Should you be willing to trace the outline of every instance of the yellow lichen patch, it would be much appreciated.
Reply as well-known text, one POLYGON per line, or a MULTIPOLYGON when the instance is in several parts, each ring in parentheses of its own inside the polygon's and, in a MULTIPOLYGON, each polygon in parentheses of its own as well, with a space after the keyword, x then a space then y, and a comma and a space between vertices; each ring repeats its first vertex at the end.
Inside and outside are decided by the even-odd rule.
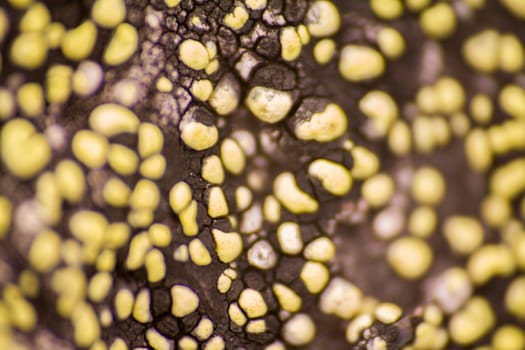
POLYGON ((442 328, 427 322, 423 322, 417 326, 415 330, 415 338, 413 343, 414 349, 443 349, 446 345, 448 341, 448 336, 446 330, 442 328))
POLYGON ((214 91, 212 83, 207 79, 203 79, 205 80, 197 80, 193 82, 191 87, 190 90, 193 96, 198 99, 202 101, 208 101, 208 100, 212 94, 213 90, 214 91))
POLYGON ((242 6, 236 6, 231 13, 228 13, 228 14, 224 16, 223 21, 224 24, 234 30, 238 30, 242 28, 249 18, 249 14, 247 10, 242 6))
POLYGON ((59 222, 62 216, 61 201, 59 189, 58 189, 54 175, 50 172, 45 172, 38 177, 36 184, 36 198, 40 206, 41 212, 40 214, 42 219, 47 223, 53 225, 59 222))
POLYGON ((151 283, 155 283, 161 281, 165 277, 166 273, 166 265, 163 253, 157 249, 152 249, 146 254, 145 259, 145 266, 146 268, 148 281, 151 283))
POLYGON ((169 245, 171 241, 171 232, 168 226, 163 224, 155 223, 150 227, 148 231, 152 244, 158 247, 165 247, 169 245))
POLYGON ((134 296, 132 292, 128 289, 124 288, 119 290, 116 294, 114 304, 114 308, 118 319, 121 320, 127 319, 131 315, 134 303, 134 296))
POLYGON ((246 165, 246 157, 243 150, 237 142, 231 138, 225 138, 221 144, 220 149, 220 156, 225 169, 232 174, 237 175, 241 174, 244 169, 246 165))
POLYGON ((281 30, 280 36, 281 52, 281 57, 286 61, 292 61, 298 58, 301 53, 302 49, 302 44, 299 36, 295 28, 291 27, 286 27, 281 30))
POLYGON ((97 258, 96 263, 96 267, 98 271, 105 272, 111 272, 115 269, 116 263, 116 254, 113 250, 109 249, 104 249, 99 255, 97 258))
POLYGON ((355 316, 359 310, 363 301, 363 296, 361 290, 354 284, 340 277, 335 277, 330 282, 321 295, 319 302, 319 307, 322 312, 326 314, 332 314, 344 319, 349 319, 355 316))
POLYGON ((337 8, 331 1, 319 0, 312 3, 306 15, 306 25, 311 36, 318 37, 324 37, 333 35, 339 30, 341 23, 341 18, 337 8))
POLYGON ((34 298, 38 296, 40 289, 40 283, 37 274, 30 269, 26 269, 20 273, 18 277, 18 281, 20 288, 21 292, 25 295, 29 297, 34 298))
POLYGON ((204 159, 202 165, 201 174, 202 178, 212 184, 216 184, 219 185, 223 183, 225 175, 224 174, 224 170, 220 158, 216 155, 210 155, 204 159))
POLYGON ((56 49, 60 48, 61 42, 66 30, 65 26, 60 22, 51 22, 46 28, 44 33, 45 37, 44 38, 47 44, 50 49, 56 49))
POLYGON ((420 25, 427 36, 437 39, 443 39, 449 37, 455 31, 457 24, 456 14, 455 14, 454 10, 450 4, 443 2, 439 2, 432 6, 425 9, 420 16, 420 25))
POLYGON ((205 340, 209 338, 212 335, 214 326, 212 321, 207 317, 203 317, 199 322, 192 332, 199 340, 205 340))
POLYGON ((218 186, 214 186, 209 189, 208 196, 208 215, 213 218, 217 218, 223 216, 229 215, 229 207, 223 190, 218 186))
POLYGON ((165 337, 155 329, 153 328, 149 328, 145 333, 148 344, 154 349, 157 350, 168 350, 173 349, 173 340, 171 340, 165 337))
POLYGON ((149 123, 141 123, 138 127, 138 150, 139 154, 142 158, 146 158, 155 154, 162 151, 164 140, 163 135, 161 131, 156 125, 149 123))
POLYGON ((217 255, 221 261, 225 263, 229 263, 235 260, 241 254, 243 246, 243 242, 241 237, 238 233, 234 232, 223 232, 217 229, 213 229, 212 234, 215 242, 217 255))
POLYGON ((102 196, 105 202, 112 206, 117 207, 124 207, 128 206, 129 198, 131 194, 131 190, 118 176, 113 176, 105 183, 102 192, 102 196))
POLYGON ((199 227, 197 221, 197 210, 198 212, 197 202, 193 199, 188 206, 179 213, 179 219, 183 227, 183 231, 186 236, 193 236, 197 234, 199 230, 199 227))
POLYGON ((169 8, 173 8, 177 6, 181 1, 182 0, 164 0, 164 2, 169 8))
POLYGON ((42 33, 36 32, 30 32, 26 33, 23 33, 16 37, 11 46, 9 53, 10 60, 16 65, 22 68, 30 70, 38 68, 46 61, 48 54, 48 47, 46 42, 42 33))
POLYGON ((395 29, 391 27, 385 27, 378 32, 377 39, 377 43, 381 51, 387 58, 394 59, 398 58, 404 54, 406 45, 405 40, 401 33, 395 29))
POLYGON ((277 223, 280 219, 281 212, 281 208, 280 204, 277 200, 273 195, 268 195, 270 196, 266 196, 263 205, 263 214, 266 221, 273 223, 277 223))
MULTIPOLYGON (((178 345, 181 350, 196 350, 198 349, 198 345, 197 341, 193 338, 189 336, 184 336, 179 340, 178 345)), ((174 1, 172 0, 164 0, 167 1, 174 1)), ((181 1, 179 0, 174 0, 177 1, 181 1)))
POLYGON ((357 316, 354 320, 349 323, 346 332, 346 340, 351 343, 356 343, 360 338, 362 332, 366 329, 370 327, 374 321, 373 317, 369 314, 365 313, 357 316))
POLYGON ((500 69, 506 72, 511 73, 515 73, 520 72, 524 65, 524 49, 522 44, 519 38, 515 35, 510 33, 501 35, 500 39, 499 60, 499 65, 500 69))
POLYGON ((161 154, 156 154, 149 157, 143 161, 140 165, 139 171, 141 175, 147 178, 156 180, 163 177, 166 169, 166 158, 161 154))
POLYGON ((280 283, 276 283, 272 286, 272 290, 278 301, 282 309, 289 312, 295 312, 299 311, 302 305, 302 300, 300 296, 294 291, 288 287, 280 283))
POLYGON ((493 110, 493 106, 492 101, 488 95, 482 94, 476 94, 471 100, 469 105, 470 109, 470 113, 472 117, 475 121, 479 123, 484 124, 488 123, 492 118, 493 110))
POLYGON ((160 199, 160 193, 156 183, 152 181, 146 179, 142 179, 137 182, 129 200, 129 204, 132 208, 143 209, 154 209, 158 206, 160 199))
POLYGON ((446 188, 445 182, 439 170, 432 167, 422 167, 416 171, 416 172, 413 176, 411 189, 413 198, 417 201, 422 204, 434 205, 439 203, 445 195, 446 188))
POLYGON ((248 288, 241 291, 238 301, 239 305, 249 318, 255 318, 263 316, 267 313, 268 309, 265 301, 261 294, 257 291, 253 289, 248 288))
POLYGON ((17 103, 22 113, 29 117, 34 118, 42 114, 44 107, 44 94, 43 89, 41 85, 37 83, 25 83, 18 89, 17 94, 17 103))
POLYGON ((494 350, 517 350, 525 348, 525 333, 522 328, 514 325, 507 324, 499 327, 493 334, 491 343, 494 350))
POLYGON ((376 16, 382 19, 389 20, 393 20, 399 18, 403 13, 403 5, 401 0, 371 0, 370 5, 373 12, 376 16))
POLYGON ((88 60, 84 60, 79 64, 72 77, 72 86, 73 90, 77 95, 85 97, 90 95, 94 93, 100 86, 102 82, 103 78, 103 74, 102 67, 97 63, 88 60))
POLYGON ((193 312, 198 308, 199 304, 199 298, 197 294, 189 287, 181 284, 176 284, 171 289, 172 306, 171 313, 176 317, 183 317, 193 312))
POLYGON ((487 29, 470 37, 463 42, 462 51, 464 60, 473 68, 479 71, 487 73, 494 72, 498 66, 499 39, 500 41, 499 33, 492 29, 487 29))
POLYGON ((336 43, 331 39, 322 39, 314 46, 313 53, 315 59, 317 63, 323 65, 329 63, 333 57, 336 49, 336 43))
POLYGON ((13 116, 15 112, 16 106, 15 99, 12 93, 8 89, 4 88, 0 88, 0 120, 4 120, 9 118, 13 116))
POLYGON ((521 276, 514 279, 509 285, 506 290, 504 300, 504 304, 507 311, 512 315, 520 320, 525 320, 525 277, 521 276))
POLYGON ((272 124, 278 122, 287 116, 287 114, 291 108, 293 103, 291 92, 276 90, 276 89, 260 86, 255 86, 249 92, 245 102, 249 110, 259 119, 264 122, 272 124))
POLYGON ((267 4, 267 0, 245 0, 246 6, 251 9, 254 10, 261 10, 265 8, 267 4))
POLYGON ((471 253, 483 243, 483 229, 480 223, 474 217, 460 216, 457 215, 447 218, 443 227, 444 235, 452 249, 457 253, 466 255, 471 253))
POLYGON ((308 213, 316 212, 319 206, 316 200, 299 188, 293 174, 288 172, 286 172, 278 175, 275 179, 273 185, 273 191, 275 196, 286 209, 295 214, 308 213))
POLYGON ((312 320, 308 314, 300 313, 293 316, 289 319, 284 324, 281 330, 282 338, 288 343, 293 346, 303 346, 308 344, 314 339, 316 332, 316 328, 315 324, 312 320))
POLYGON ((129 211, 127 216, 127 220, 131 227, 136 228, 145 228, 153 223, 154 218, 154 214, 152 209, 146 208, 136 208, 129 211))
POLYGON ((298 254, 302 251, 303 247, 303 243, 299 226, 297 223, 291 222, 285 222, 278 226, 277 233, 277 239, 279 244, 282 251, 287 254, 294 255, 298 254))
POLYGON ((0 43, 2 43, 6 36, 8 32, 10 22, 5 9, 3 8, 1 9, 0 10, 0 43))
POLYGON ((359 45, 350 44, 343 47, 341 51, 338 68, 343 78, 351 82, 359 82, 372 79, 377 78, 383 74, 385 69, 385 63, 383 58, 379 52, 371 47, 359 45))
POLYGON ((169 199, 170 205, 174 213, 178 214, 190 204, 192 197, 191 187, 185 182, 182 181, 175 184, 171 189, 169 195, 169 199))
POLYGON ((126 3, 122 0, 96 0, 91 10, 91 16, 94 22, 98 25, 104 28, 114 28, 119 24, 124 21, 126 14, 126 3))
POLYGON ((199 266, 205 266, 211 264, 211 256, 208 250, 201 240, 196 238, 189 242, 189 256, 193 263, 199 266))
POLYGON ((253 198, 253 195, 250 189, 244 186, 239 186, 235 191, 235 202, 237 211, 243 211, 247 209, 251 206, 253 198))
POLYGON ((351 153, 354 159, 354 163, 351 172, 352 176, 356 179, 361 180, 368 178, 373 175, 379 170, 380 164, 379 159, 376 154, 366 148, 358 146, 351 149, 351 153))
POLYGON ((519 0, 500 0, 499 2, 503 4, 511 14, 518 18, 523 19, 525 19, 525 5, 519 0))
POLYGON ((471 279, 476 285, 480 285, 484 284, 496 276, 509 276, 515 271, 515 262, 511 251, 507 246, 500 244, 499 245, 491 244, 489 245, 485 245, 478 249, 475 253, 471 255, 467 263, 467 270, 471 279))
POLYGON ((65 103, 68 99, 71 94, 72 90, 72 86, 71 81, 73 72, 72 68, 66 65, 54 65, 48 69, 46 77, 46 98, 48 102, 53 103, 65 103))
POLYGON ((308 291, 313 294, 317 294, 321 292, 324 288, 330 279, 330 275, 329 271, 323 263, 308 261, 304 265, 300 274, 300 278, 308 291))
POLYGON ((80 130, 74 135, 71 146, 73 153, 77 159, 85 165, 91 168, 100 168, 105 164, 107 155, 108 146, 108 142, 106 138, 99 134, 89 130, 80 130))
POLYGON ((525 172, 525 158, 519 158, 495 169, 490 178, 490 188, 492 193, 507 199, 513 199, 525 190, 525 178, 523 175, 525 172))
POLYGON ((504 225, 508 220, 511 216, 512 212, 511 206, 508 200, 499 196, 493 195, 489 195, 483 199, 480 206, 481 216, 484 221, 488 226, 493 227, 500 227, 504 225))
POLYGON ((3 125, 0 135, 0 147, 1 157, 8 170, 17 176, 25 179, 33 177, 41 171, 47 164, 51 157, 51 149, 44 135, 37 133, 36 129, 29 121, 22 119, 13 119, 3 125))
POLYGON ((335 256, 336 248, 331 238, 325 237, 318 237, 309 243, 305 248, 303 253, 305 258, 309 260, 321 262, 326 262, 331 260, 335 256))
POLYGON ((380 303, 376 308, 374 314, 375 318, 381 322, 387 324, 391 324, 397 321, 401 316, 403 311, 398 305, 391 303, 380 303))
POLYGON ((117 104, 109 103, 100 105, 91 111, 89 118, 89 124, 92 129, 101 134, 107 137, 111 137, 121 133, 136 133, 139 127, 139 119, 132 111, 125 107, 119 105, 117 104))
POLYGON ((387 260, 391 267, 397 274, 406 279, 413 280, 421 278, 428 270, 432 264, 433 256, 432 250, 425 241, 415 237, 404 237, 395 241, 388 247, 387 256, 387 260))
POLYGON ((139 160, 135 152, 129 148, 118 144, 110 145, 108 152, 108 158, 107 160, 110 167, 118 174, 124 176, 128 176, 132 175, 136 172, 138 165, 139 160))
POLYGON ((140 268, 144 263, 146 254, 151 247, 151 242, 149 236, 147 232, 141 232, 133 237, 130 243, 128 254, 125 263, 126 268, 130 270, 134 270, 140 268))
POLYGON ((246 327, 246 332, 254 334, 258 334, 266 332, 267 328, 266 323, 264 319, 261 319, 257 320, 249 321, 246 327))
POLYGON ((73 324, 74 334, 73 334, 75 343, 80 347, 87 347, 97 340, 100 335, 100 326, 95 312, 89 304, 83 302, 76 306, 71 319, 73 324))
POLYGON ((106 297, 109 292, 111 288, 113 283, 113 279, 110 273, 104 272, 99 272, 92 277, 89 282, 87 292, 89 299, 95 302, 100 302, 106 297))
POLYGON ((217 128, 213 125, 209 126, 199 122, 192 120, 186 121, 184 120, 180 123, 179 128, 181 132, 181 138, 186 145, 191 148, 197 151, 200 151, 208 149, 212 147, 217 143, 218 139, 218 132, 217 128))
POLYGON ((493 326, 495 322, 495 316, 491 306, 485 298, 477 296, 469 300, 461 310, 452 316, 449 323, 449 333, 451 338, 454 343, 464 346, 467 346, 473 343, 485 335, 493 326))
POLYGON ((225 344, 224 339, 220 336, 218 335, 213 337, 204 345, 203 350, 224 350, 225 348, 225 344))
POLYGON ((64 56, 69 59, 75 61, 80 61, 88 57, 91 53, 95 45, 97 37, 97 29, 94 23, 90 20, 86 20, 75 28, 68 30, 65 34, 61 42, 61 49, 64 56))
POLYGON ((308 170, 308 174, 320 181, 324 189, 334 195, 341 196, 345 195, 351 188, 352 184, 352 179, 348 170, 343 166, 338 163, 324 159, 318 159, 309 164, 308 170))
POLYGON ((319 142, 330 142, 342 136, 347 130, 347 117, 343 109, 334 103, 329 103, 322 112, 313 113, 309 119, 305 120, 300 120, 295 126, 294 131, 296 136, 303 141, 308 141, 313 140, 319 142))
POLYGON ((487 133, 482 128, 476 128, 467 133, 465 140, 464 148, 467 160, 471 168, 479 172, 484 172, 488 170, 493 161, 493 154, 487 133))
POLYGON ((130 59, 137 49, 139 42, 138 33, 134 26, 127 23, 122 23, 117 26, 111 39, 103 54, 103 62, 108 65, 113 66, 121 65, 129 59, 130 59))
POLYGON ((412 211, 409 217, 408 222, 408 230, 410 234, 420 237, 424 238, 428 237, 432 234, 435 229, 437 222, 437 215, 435 211, 432 207, 428 206, 419 206, 412 211))
POLYGON ((3 289, 3 302, 2 304, 5 308, 6 315, 9 319, 3 322, 9 322, 6 326, 7 330, 13 326, 23 332, 28 332, 34 329, 37 322, 37 316, 36 311, 31 303, 23 297, 21 290, 16 286, 9 283, 3 289))
POLYGON ((237 325, 242 327, 243 326, 247 323, 247 319, 244 313, 240 308, 237 303, 233 303, 229 305, 228 310, 228 315, 231 321, 237 325))
POLYGON ((187 39, 180 44, 179 49, 179 57, 185 65, 192 69, 197 70, 201 70, 205 68, 209 63, 209 58, 208 53, 205 46, 201 42, 191 39, 187 39))
POLYGON ((94 244, 98 245, 102 243, 105 231, 108 225, 107 220, 103 215, 94 211, 86 210, 81 210, 72 215, 69 221, 69 229, 73 235, 76 238, 85 244, 94 244))
POLYGON ((465 94, 464 90, 462 86, 456 79, 449 77, 442 77, 435 83, 434 87, 434 91, 436 95, 438 106, 438 110, 443 113, 448 114, 455 112, 463 108, 465 101, 465 94))
POLYGON ((1 195, 0 196, 0 239, 4 238, 6 235, 11 225, 12 211, 12 205, 10 201, 5 197, 1 195))
POLYGON ((133 307, 132 311, 132 315, 135 320, 141 323, 147 323, 152 321, 152 317, 150 307, 151 299, 151 295, 149 289, 145 288, 140 290, 136 296, 133 307))
POLYGON ((391 177, 384 173, 379 173, 365 180, 361 189, 362 195, 369 205, 373 207, 380 207, 385 206, 389 202, 393 195, 395 190, 394 183, 391 177))
POLYGON ((34 269, 40 272, 49 272, 61 261, 61 246, 62 242, 60 236, 54 231, 47 230, 40 233, 36 236, 31 246, 28 257, 30 263, 34 269))
POLYGON ((77 305, 84 299, 86 291, 86 277, 79 267, 66 267, 54 272, 51 279, 51 287, 58 295, 56 309, 59 314, 64 317, 71 317, 77 305))
POLYGON ((398 117, 399 111, 395 101, 388 93, 378 90, 372 90, 360 99, 359 106, 360 111, 372 120, 375 133, 380 136, 386 135, 392 124, 398 117))
POLYGON ((407 123, 399 120, 394 122, 388 134, 387 142, 390 149, 393 153, 399 156, 407 155, 410 151, 412 147, 412 141, 410 128, 407 123))

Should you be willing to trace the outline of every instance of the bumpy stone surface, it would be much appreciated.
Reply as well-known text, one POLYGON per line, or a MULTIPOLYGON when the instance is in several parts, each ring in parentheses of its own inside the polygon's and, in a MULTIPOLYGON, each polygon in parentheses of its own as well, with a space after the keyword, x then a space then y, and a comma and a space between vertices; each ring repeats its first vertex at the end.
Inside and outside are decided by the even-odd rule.
POLYGON ((525 139, 524 26, 525 6, 521 0, 331 0, 117 0, 63 1, 9 0, 0 3, 0 349, 184 349, 406 349, 523 349, 525 345, 525 139))

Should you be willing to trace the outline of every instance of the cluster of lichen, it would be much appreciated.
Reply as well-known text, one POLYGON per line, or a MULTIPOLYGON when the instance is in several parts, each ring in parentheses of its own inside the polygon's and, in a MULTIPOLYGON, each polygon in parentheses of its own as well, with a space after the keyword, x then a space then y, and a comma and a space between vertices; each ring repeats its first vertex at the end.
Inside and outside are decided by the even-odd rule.
POLYGON ((0 8, 1 77, 0 96, 0 349, 83 348, 94 350, 152 349, 213 350, 240 348, 273 350, 320 345, 314 341, 324 326, 317 319, 321 313, 340 320, 341 336, 350 344, 374 350, 402 347, 406 350, 444 349, 451 345, 498 350, 525 349, 525 90, 522 77, 525 55, 521 36, 489 26, 468 35, 453 57, 467 65, 470 78, 466 82, 445 69, 444 44, 490 6, 516 20, 525 20, 525 1, 456 0, 371 0, 345 13, 343 4, 325 0, 269 1, 95 0, 73 25, 56 20, 66 9, 33 0, 11 0, 0 8), (400 279, 384 280, 385 286, 415 280, 425 295, 408 310, 361 287, 350 273, 336 269, 339 230, 322 226, 322 220, 371 232, 389 267, 400 279), (406 55, 420 56, 421 66, 408 77, 418 86, 407 101, 396 98, 396 86, 382 84, 383 78, 406 64, 406 55), (363 93, 348 93, 352 108, 317 86, 323 80, 310 75, 311 64, 318 71, 338 72, 333 85, 363 93), (475 192, 480 201, 442 210, 462 194, 451 193, 450 183, 478 182, 475 192), (395 328, 407 318, 417 320, 403 344, 376 330, 378 325, 395 328), (458 181, 432 157, 437 154, 468 166, 458 181), (488 284, 497 277, 505 283, 503 302, 495 301, 488 284), (413 42, 403 23, 417 29, 421 42, 413 42), (438 250, 431 243, 443 242, 438 250))

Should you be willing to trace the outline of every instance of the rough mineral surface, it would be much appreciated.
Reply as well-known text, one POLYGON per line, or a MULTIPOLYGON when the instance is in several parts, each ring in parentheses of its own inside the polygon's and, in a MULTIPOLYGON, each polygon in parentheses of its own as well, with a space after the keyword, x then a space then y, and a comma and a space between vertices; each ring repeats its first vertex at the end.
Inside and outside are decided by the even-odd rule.
POLYGON ((442 349, 525 350, 525 0, 5 0, 0 3, 0 349, 176 350, 279 350, 288 349, 437 350, 442 349))

